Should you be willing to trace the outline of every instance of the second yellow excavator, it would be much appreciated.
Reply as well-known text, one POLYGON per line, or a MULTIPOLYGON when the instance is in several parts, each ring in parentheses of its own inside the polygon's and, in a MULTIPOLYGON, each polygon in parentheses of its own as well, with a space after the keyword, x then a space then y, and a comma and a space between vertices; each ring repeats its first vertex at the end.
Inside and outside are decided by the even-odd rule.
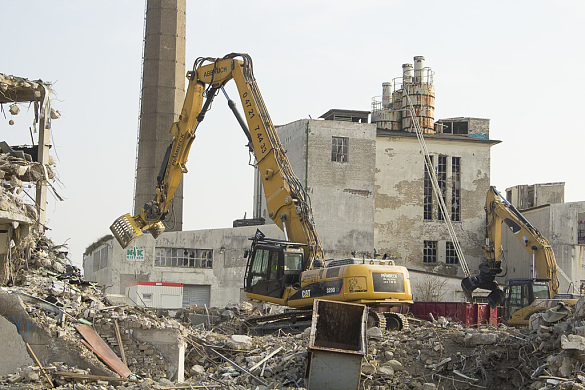
MULTIPOLYGON (((138 215, 127 214, 117 219, 110 228, 123 248, 148 230, 155 238, 165 230, 163 222, 168 212, 175 192, 186 169, 187 157, 197 129, 220 90, 225 94, 228 104, 248 139, 248 146, 255 158, 255 164, 262 178, 268 215, 284 232, 286 240, 267 239, 258 229, 248 252, 244 288, 249 299, 297 308, 310 308, 315 298, 365 304, 371 307, 392 307, 412 303, 412 294, 408 270, 389 261, 347 259, 324 262, 322 245, 315 227, 309 196, 292 169, 264 103, 253 74, 251 58, 246 54, 231 53, 221 58, 197 58, 192 71, 187 72, 188 86, 183 107, 178 121, 170 126, 173 139, 168 148, 157 179, 156 194, 153 200, 145 205, 138 215), (223 87, 231 79, 235 80, 245 117, 244 121, 223 87)), ((407 326, 406 318, 397 313, 375 311, 373 317, 375 325, 397 329, 407 326)))
POLYGON ((485 259, 479 267, 479 275, 463 279, 461 284, 464 291, 470 294, 478 288, 492 291, 488 296, 488 302, 492 307, 503 305, 504 309, 504 317, 510 325, 527 325, 532 314, 543 312, 554 307, 560 302, 573 304, 577 301, 569 294, 559 294, 559 286, 557 274, 557 263, 550 243, 521 213, 500 194, 495 187, 491 186, 486 196, 486 243, 483 248, 485 259), (516 279, 509 279, 504 291, 500 289, 495 279, 502 271, 502 257, 501 248, 503 223, 509 228, 514 236, 531 255, 533 273, 532 278, 516 279))

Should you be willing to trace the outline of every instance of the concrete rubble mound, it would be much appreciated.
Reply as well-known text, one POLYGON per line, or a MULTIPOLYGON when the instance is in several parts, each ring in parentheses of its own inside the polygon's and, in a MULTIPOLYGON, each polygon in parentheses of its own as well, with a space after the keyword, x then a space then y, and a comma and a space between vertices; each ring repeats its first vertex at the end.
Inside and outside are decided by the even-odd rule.
MULTIPOLYGON (((187 389, 191 388, 252 389, 303 389, 306 373, 310 327, 301 333, 288 334, 282 330, 269 335, 255 336, 249 330, 246 319, 263 313, 247 302, 225 308, 168 310, 154 310, 117 304, 109 300, 100 287, 83 279, 78 269, 70 264, 63 246, 56 245, 41 233, 32 233, 11 252, 9 279, 0 286, 0 346, 0 388, 42 389, 49 388, 100 389, 187 389), (175 345, 168 348, 156 340, 163 336, 174 341, 175 345)), ((404 331, 389 331, 371 327, 367 332, 367 351, 361 367, 361 389, 585 389, 585 299, 580 299, 563 321, 551 324, 536 316, 528 329, 515 329, 504 325, 494 326, 466 327, 442 317, 430 322, 410 318, 410 328, 404 331)))

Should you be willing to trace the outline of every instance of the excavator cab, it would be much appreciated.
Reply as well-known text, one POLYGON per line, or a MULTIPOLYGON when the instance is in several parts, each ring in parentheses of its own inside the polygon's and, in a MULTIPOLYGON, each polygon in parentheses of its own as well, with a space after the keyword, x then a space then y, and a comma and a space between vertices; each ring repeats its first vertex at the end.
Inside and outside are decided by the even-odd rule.
POLYGON ((504 312, 504 317, 507 321, 517 311, 526 307, 533 303, 537 299, 550 299, 550 286, 546 280, 518 279, 510 279, 506 287, 506 300, 504 312))
POLYGON ((304 258, 303 244, 293 243, 288 241, 272 239, 258 239, 254 238, 250 251, 248 253, 248 259, 244 284, 245 292, 252 294, 268 297, 275 299, 282 299, 286 288, 290 286, 300 285, 300 276, 303 270, 304 258))

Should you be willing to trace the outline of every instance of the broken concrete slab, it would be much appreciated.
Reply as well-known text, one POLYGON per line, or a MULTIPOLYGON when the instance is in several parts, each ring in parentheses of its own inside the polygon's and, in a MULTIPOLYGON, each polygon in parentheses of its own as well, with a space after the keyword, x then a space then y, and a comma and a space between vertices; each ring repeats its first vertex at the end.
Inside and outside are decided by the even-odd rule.
POLYGON ((15 324, 4 317, 0 315, 0 375, 7 375, 13 373, 19 368, 29 366, 35 364, 29 355, 24 342, 15 324))
POLYGON ((169 367, 167 373, 167 377, 178 382, 183 382, 185 377, 185 350, 186 344, 181 335, 180 331, 176 329, 146 329, 136 328, 132 330, 132 336, 140 342, 152 345, 169 363, 169 367))
POLYGON ((98 375, 109 375, 110 371, 100 362, 96 359, 86 358, 82 358, 85 347, 66 338, 59 337, 57 332, 53 333, 47 328, 39 323, 38 319, 31 316, 25 307, 19 295, 15 293, 11 293, 4 291, 0 291, 0 307, 3 307, 2 314, 3 318, 11 322, 15 326, 22 341, 30 344, 33 348, 40 361, 48 362, 59 361, 71 366, 75 366, 85 369, 91 369, 92 372, 98 375))

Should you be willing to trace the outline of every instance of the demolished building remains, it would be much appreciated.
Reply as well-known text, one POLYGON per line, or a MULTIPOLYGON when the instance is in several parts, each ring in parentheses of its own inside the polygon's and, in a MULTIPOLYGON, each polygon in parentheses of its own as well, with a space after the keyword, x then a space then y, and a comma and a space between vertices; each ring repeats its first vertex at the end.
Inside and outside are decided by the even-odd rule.
MULTIPOLYGON (((18 259, 28 265, 15 273, 12 287, 3 286, 0 291, 0 352, 0 388, 151 389, 215 388, 230 389, 304 389, 308 380, 315 382, 324 378, 311 374, 309 356, 322 346, 330 347, 328 333, 317 334, 311 327, 300 333, 279 332, 262 336, 251 333, 247 320, 263 314, 248 303, 213 309, 150 310, 111 302, 94 283, 86 282, 48 239, 37 235, 28 260, 18 259), (316 336, 321 344, 310 340, 316 336)), ((522 330, 499 325, 466 326, 447 317, 439 317, 426 321, 409 318, 410 328, 402 331, 384 331, 374 327, 366 331, 365 344, 360 344, 359 389, 519 389, 585 389, 585 377, 580 369, 585 360, 585 298, 576 305, 559 317, 540 316, 533 321, 531 328, 522 330)), ((333 369, 345 370, 343 365, 333 369)))

